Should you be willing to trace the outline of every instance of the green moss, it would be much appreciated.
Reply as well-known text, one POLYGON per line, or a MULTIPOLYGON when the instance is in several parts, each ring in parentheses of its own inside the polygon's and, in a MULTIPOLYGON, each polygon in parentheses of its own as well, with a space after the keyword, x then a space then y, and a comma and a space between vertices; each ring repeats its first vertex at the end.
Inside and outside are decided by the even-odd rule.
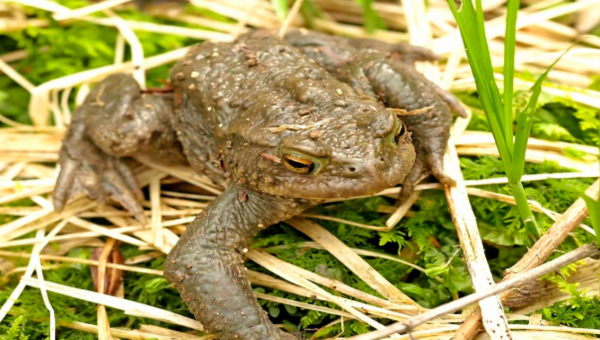
POLYGON ((7 326, 5 325, 0 325, 0 331, 5 334, 0 336, 0 340, 28 340, 29 336, 24 334, 24 327, 27 321, 24 319, 24 315, 19 315, 13 319, 11 324, 7 326))
POLYGON ((586 296, 584 290, 578 290, 579 283, 575 283, 571 284, 566 282, 564 278, 558 275, 552 275, 548 279, 558 284, 562 291, 568 292, 572 297, 567 300, 557 302, 551 306, 542 309, 541 313, 544 319, 551 322, 556 325, 563 325, 571 327, 594 329, 600 329, 600 300, 598 296, 586 296))

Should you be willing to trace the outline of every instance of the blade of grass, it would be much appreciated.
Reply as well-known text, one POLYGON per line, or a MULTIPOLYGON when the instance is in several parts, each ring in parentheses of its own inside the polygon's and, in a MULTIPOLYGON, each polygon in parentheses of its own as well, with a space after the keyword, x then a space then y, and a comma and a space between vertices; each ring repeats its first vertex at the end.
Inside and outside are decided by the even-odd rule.
POLYGON ((289 7, 288 2, 287 0, 271 0, 272 5, 275 12, 280 21, 284 21, 287 16, 289 11, 289 7))
POLYGON ((367 32, 367 33, 371 34, 377 29, 385 29, 386 27, 384 21, 372 7, 373 0, 355 0, 355 2, 359 3, 363 9, 363 24, 364 28, 367 32))
POLYGON ((504 43, 504 65, 503 72, 504 76, 503 101, 504 133, 506 137, 512 134, 512 111, 513 89, 515 65, 516 28, 517 17, 519 6, 519 0, 509 0, 507 4, 507 10, 506 27, 504 43))
MULTIPOLYGON (((554 61, 536 81, 531 89, 532 94, 526 107, 519 115, 517 119, 517 126, 513 155, 513 161, 512 168, 515 182, 511 183, 513 194, 517 203, 518 209, 526 229, 534 241, 539 237, 539 229, 528 203, 521 181, 524 169, 525 157, 528 141, 533 122, 533 116, 536 110, 538 100, 542 90, 542 84, 546 79, 550 71, 556 64, 570 49, 570 47, 554 61)), ((507 77, 505 72, 505 83, 507 77)))
POLYGON ((513 171, 517 180, 520 181, 523 173, 525 158, 525 154, 530 133, 533 121, 533 115, 536 111, 537 103, 542 90, 542 85, 551 70, 571 48, 569 48, 558 57, 535 82, 531 89, 532 94, 526 107, 519 115, 517 119, 517 128, 515 140, 513 159, 513 171))
POLYGON ((538 226, 528 202, 524 189, 521 182, 517 180, 517 182, 511 185, 512 192, 516 202, 516 205, 520 215, 525 228, 528 233, 529 238, 532 242, 532 245, 540 236, 538 226))
POLYGON ((549 70, 540 77, 539 84, 533 86, 532 104, 526 109, 528 114, 521 114, 518 119, 517 126, 519 127, 516 141, 513 142, 513 127, 512 108, 514 65, 516 37, 516 22, 519 5, 519 0, 510 0, 508 6, 505 43, 504 78, 505 91, 502 99, 495 81, 488 43, 486 37, 483 12, 481 0, 476 0, 477 8, 475 9, 471 0, 463 1, 459 10, 453 0, 447 0, 459 27, 467 55, 475 80, 477 91, 487 117, 500 156, 523 222, 526 229, 534 242, 540 236, 535 219, 529 205, 522 185, 520 181, 523 171, 527 141, 531 128, 532 118, 541 89, 541 84, 546 77, 549 70))
MULTIPOLYGON (((596 201, 591 197, 585 194, 581 197, 585 202, 594 230, 596 234, 596 245, 600 248, 600 195, 596 201)), ((598 134, 600 138, 600 125, 598 128, 598 134)), ((600 151, 600 145, 599 148, 600 151)))
POLYGON ((589 215, 590 219, 591 219, 592 225, 596 233, 596 245, 600 244, 600 201, 596 201, 592 198, 586 195, 583 195, 582 198, 585 201, 589 215))
MULTIPOLYGON (((477 5, 475 22, 477 25, 478 39, 474 51, 479 54, 483 75, 484 84, 487 84, 487 100, 491 101, 490 112, 494 112, 494 115, 500 126, 500 133, 503 137, 503 140, 506 145, 507 150, 510 155, 512 161, 512 138, 508 137, 512 135, 512 129, 505 130, 504 127, 511 124, 512 121, 507 121, 506 117, 503 116, 503 104, 501 100, 498 88, 496 83, 493 79, 493 68, 491 60, 491 55, 487 41, 482 3, 481 0, 476 0, 477 5)), ((466 1, 472 7, 471 0, 466 1)))
POLYGON ((460 29, 460 31, 469 63, 474 76, 476 85, 480 99, 486 113, 486 117, 489 123, 508 178, 513 179, 511 164, 512 162, 512 151, 507 143, 507 139, 502 130, 503 123, 501 119, 502 106, 498 89, 493 76, 493 70, 486 39, 483 29, 483 19, 478 19, 475 10, 471 1, 463 1, 459 10, 453 0, 448 0, 448 3, 460 29))
POLYGON ((310 0, 304 0, 304 1, 300 9, 301 14, 303 18, 305 21, 305 23, 308 28, 314 28, 314 19, 317 18, 321 18, 322 14, 319 8, 310 0))

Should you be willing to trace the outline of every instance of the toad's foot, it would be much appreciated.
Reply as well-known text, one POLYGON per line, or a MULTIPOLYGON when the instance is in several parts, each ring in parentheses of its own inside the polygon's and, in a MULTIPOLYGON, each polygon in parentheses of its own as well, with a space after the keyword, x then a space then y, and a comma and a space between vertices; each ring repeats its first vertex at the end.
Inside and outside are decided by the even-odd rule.
MULTIPOLYGON (((434 151, 433 153, 429 153, 423 158, 417 158, 415 163, 402 185, 402 189, 397 200, 396 205, 399 206, 406 202, 414 191, 415 186, 421 181, 431 174, 432 174, 442 183, 449 186, 456 186, 456 181, 447 175, 444 171, 442 162, 443 154, 441 155, 434 151)), ((427 152, 422 151, 417 154, 422 154, 427 152)))
POLYGON ((253 294, 243 261, 243 254, 247 251, 252 237, 260 230, 272 224, 288 218, 317 203, 305 200, 270 196, 246 191, 231 184, 218 198, 189 225, 177 244, 169 254, 165 263, 165 276, 177 288, 186 304, 198 320, 205 326, 206 330, 216 335, 219 340, 291 340, 295 337, 276 328, 270 321, 253 294), (240 200, 240 196, 246 196, 245 200, 240 200))
POLYGON ((143 195, 131 170, 119 159, 105 154, 87 139, 78 140, 66 139, 60 152, 59 162, 61 170, 56 183, 54 194, 54 206, 56 211, 62 211, 67 201, 81 194, 86 194, 103 205, 109 198, 119 203, 129 211, 140 221, 145 221, 146 219, 139 201, 143 199, 143 195))

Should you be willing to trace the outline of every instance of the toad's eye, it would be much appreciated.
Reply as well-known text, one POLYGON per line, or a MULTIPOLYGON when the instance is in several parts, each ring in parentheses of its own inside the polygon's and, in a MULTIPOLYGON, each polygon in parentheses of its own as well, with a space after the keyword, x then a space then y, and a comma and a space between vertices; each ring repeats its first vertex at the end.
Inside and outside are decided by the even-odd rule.
POLYGON ((398 144, 405 141, 407 134, 408 131, 406 125, 401 120, 397 119, 396 120, 395 125, 392 131, 391 132, 385 139, 388 143, 394 144, 398 144))
POLYGON ((400 142, 403 139, 407 132, 407 128, 404 122, 400 121, 400 125, 397 129, 396 131, 395 138, 396 142, 400 142))
POLYGON ((315 165, 312 161, 305 158, 300 157, 288 154, 283 154, 282 161, 285 167, 289 170, 296 173, 305 174, 309 173, 313 171, 315 167, 315 165))

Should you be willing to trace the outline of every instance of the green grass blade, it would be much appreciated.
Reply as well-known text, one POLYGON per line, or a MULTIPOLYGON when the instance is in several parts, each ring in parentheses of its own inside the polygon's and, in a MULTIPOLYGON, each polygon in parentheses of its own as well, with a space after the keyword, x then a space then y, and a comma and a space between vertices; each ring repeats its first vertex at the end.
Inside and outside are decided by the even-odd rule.
MULTIPOLYGON (((489 98, 492 102, 497 121, 501 128, 507 148, 512 157, 512 129, 507 129, 504 127, 512 125, 512 120, 508 121, 505 118, 503 114, 503 103, 501 100, 496 82, 494 78, 494 73, 491 59, 491 55, 487 41, 484 16, 482 2, 481 0, 476 0, 477 7, 476 10, 476 17, 477 31, 480 32, 478 51, 481 55, 482 66, 486 74, 489 74, 489 98)), ((469 0, 465 2, 472 2, 469 0)))
POLYGON ((517 118, 517 125, 515 141, 513 155, 514 155, 513 162, 513 171, 516 181, 520 181, 523 173, 527 144, 533 120, 532 117, 535 110, 535 106, 530 107, 529 104, 525 110, 521 112, 517 118))
MULTIPOLYGON (((512 113, 513 87, 515 66, 514 68, 516 40, 516 28, 517 16, 519 8, 519 0, 509 0, 507 4, 507 13, 504 46, 504 63, 503 74, 504 78, 503 107, 503 125, 505 136, 512 135, 512 124, 513 120, 512 113)), ((508 141, 509 148, 513 148, 512 139, 508 141)))
POLYGON ((322 16, 320 9, 314 4, 312 0, 304 0, 304 1, 300 9, 301 14, 305 21, 307 27, 313 29, 315 28, 314 19, 317 18, 321 18, 322 16))
POLYGON ((572 47, 572 46, 557 58, 535 82, 531 89, 532 94, 526 107, 519 115, 517 119, 517 129, 513 153, 513 173, 517 181, 519 181, 523 173, 527 144, 533 121, 533 114, 536 112, 537 102, 542 91, 542 85, 551 70, 572 47))
POLYGON ((529 206, 528 200, 521 182, 517 180, 517 182, 511 185, 512 192, 516 202, 516 205, 522 220, 525 228, 529 235, 529 240, 532 244, 540 237, 539 230, 537 223, 529 206))
POLYGON ((363 10, 363 26, 368 33, 373 33, 377 29, 386 29, 384 21, 372 7, 373 0, 354 0, 362 6, 363 10))
MULTIPOLYGON (((508 57, 513 59, 508 60, 507 80, 509 84, 509 93, 505 95, 504 104, 498 89, 495 79, 485 32, 485 25, 481 3, 481 0, 476 0, 477 10, 473 6, 472 0, 464 0, 459 10, 453 0, 447 0, 459 27, 465 49, 475 80, 477 91, 493 134, 505 172, 510 182, 520 215, 526 229, 530 235, 530 240, 535 241, 539 236, 539 229, 528 203, 526 195, 520 180, 524 163, 514 164, 514 151, 512 127, 512 79, 514 75, 514 61, 516 28, 514 22, 506 24, 513 27, 507 29, 508 35, 512 35, 507 42, 508 57), (508 105, 506 109, 503 104, 508 105)), ((521 131, 527 131, 527 137, 531 128, 530 123, 527 119, 528 115, 524 115, 520 120, 521 131)), ((513 11, 518 8, 518 1, 510 0, 513 11)), ((509 14, 510 20, 516 21, 516 12, 509 14)))
POLYGON ((600 201, 596 201, 587 195, 582 196, 586 204, 592 224, 596 234, 596 245, 600 247, 600 201))
MULTIPOLYGON (((590 197, 584 194, 582 197, 585 201, 592 224, 596 234, 596 246, 600 248, 600 197, 596 201, 590 197)), ((598 135, 600 138, 600 125, 598 128, 598 135)), ((599 149, 600 151, 600 144, 599 149)))
MULTIPOLYGON (((483 64, 481 65, 485 67, 489 66, 491 69, 491 64, 490 53, 485 32, 485 23, 481 0, 476 0, 477 6, 475 16, 475 22, 477 26, 477 32, 479 33, 481 57, 485 59, 489 60, 489 63, 483 64)), ((472 8, 472 1, 464 1, 470 3, 472 8)))
POLYGON ((463 1, 459 10, 453 0, 448 0, 448 3, 453 13, 459 27, 471 69, 473 73, 478 93, 489 123, 507 175, 510 179, 514 177, 512 174, 512 150, 507 142, 509 139, 512 146, 512 133, 508 136, 505 135, 503 128, 503 122, 501 119, 503 110, 499 92, 494 77, 492 65, 484 29, 483 19, 483 15, 482 11, 476 12, 471 1, 463 1))
POLYGON ((284 21, 287 16, 289 9, 288 1, 286 0, 271 0, 272 5, 274 10, 280 21, 284 21))

